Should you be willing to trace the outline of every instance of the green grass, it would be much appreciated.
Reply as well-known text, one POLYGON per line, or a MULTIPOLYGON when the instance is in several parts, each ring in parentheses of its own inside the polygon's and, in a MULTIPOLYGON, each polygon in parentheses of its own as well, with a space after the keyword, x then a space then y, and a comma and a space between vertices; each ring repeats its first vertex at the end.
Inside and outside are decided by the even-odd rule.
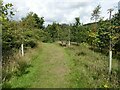
POLYGON ((108 87, 118 87, 117 77, 118 67, 117 60, 113 59, 113 65, 111 78, 109 81, 108 70, 108 57, 103 55, 104 54, 97 53, 89 49, 88 45, 82 44, 79 46, 64 47, 62 47, 59 45, 55 43, 42 43, 39 48, 37 48, 34 50, 30 52, 28 52, 28 55, 25 56, 25 60, 30 59, 30 64, 32 65, 28 68, 27 69, 28 73, 24 74, 21 76, 14 76, 9 82, 12 88, 70 88, 87 88, 108 87))
POLYGON ((40 49, 40 51, 38 47, 37 54, 38 55, 33 56, 35 57, 31 59, 31 66, 32 67, 28 68, 29 73, 27 74, 22 75, 24 76, 16 77, 12 78, 9 83, 11 84, 12 88, 24 87, 25 89, 25 87, 38 88, 51 88, 49 87, 54 88, 67 87, 68 85, 66 76, 68 76, 69 69, 67 63, 68 65, 68 59, 64 56, 67 56, 64 54, 66 54, 64 50, 65 49, 61 47, 54 44, 50 44, 49 42, 49 44, 43 43, 40 49))
POLYGON ((95 52, 89 49, 88 45, 82 44, 79 46, 71 46, 70 48, 66 48, 66 51, 69 56, 71 60, 70 71, 71 69, 70 78, 70 82, 73 82, 70 85, 70 87, 75 88, 96 88, 113 87, 117 87, 119 86, 118 79, 118 60, 114 59, 113 60, 112 69, 112 73, 109 77, 108 72, 108 60, 109 60, 108 56, 106 56, 100 53, 95 52))

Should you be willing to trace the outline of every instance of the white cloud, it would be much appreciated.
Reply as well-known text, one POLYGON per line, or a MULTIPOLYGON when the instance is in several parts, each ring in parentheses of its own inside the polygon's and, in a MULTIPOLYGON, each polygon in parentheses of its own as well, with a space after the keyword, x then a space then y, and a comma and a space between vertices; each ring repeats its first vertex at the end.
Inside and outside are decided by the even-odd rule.
MULTIPOLYGON (((106 0, 4 0, 4 3, 13 3, 14 7, 18 12, 16 14, 14 18, 16 19, 20 19, 20 18, 25 16, 27 13, 31 11, 36 13, 41 17, 43 16, 45 20, 45 24, 52 23, 54 21, 61 23, 72 23, 74 22, 74 18, 76 17, 80 17, 81 22, 83 23, 87 23, 91 22, 90 19, 92 10, 99 4, 101 4, 102 8, 101 16, 102 16, 106 18, 108 17, 107 10, 109 8, 114 8, 115 5, 116 7, 119 0, 110 0, 112 1, 106 0)), ((117 9, 115 9, 115 12, 114 10, 113 14, 115 13, 117 9)))

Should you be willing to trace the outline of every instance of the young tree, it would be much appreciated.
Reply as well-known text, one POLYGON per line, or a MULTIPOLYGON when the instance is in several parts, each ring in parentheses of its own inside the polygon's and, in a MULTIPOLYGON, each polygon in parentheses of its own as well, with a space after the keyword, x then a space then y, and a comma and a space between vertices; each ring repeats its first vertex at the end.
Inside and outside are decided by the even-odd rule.
POLYGON ((75 25, 76 27, 81 25, 80 20, 79 16, 78 18, 77 16, 75 19, 75 25))
POLYGON ((81 25, 79 17, 76 17, 75 20, 75 22, 71 31, 72 36, 71 37, 72 41, 77 42, 78 45, 79 41, 79 34, 80 28, 79 28, 81 25))
POLYGON ((57 25, 54 21, 52 25, 48 25, 46 29, 50 36, 52 40, 52 42, 55 42, 58 38, 58 34, 57 25))
POLYGON ((100 12, 101 6, 99 5, 96 7, 95 8, 92 13, 91 16, 92 14, 91 20, 95 20, 95 23, 100 17, 100 12))
POLYGON ((33 12, 31 12, 29 13, 28 14, 25 18, 22 18, 22 20, 20 24, 21 27, 23 27, 19 29, 21 29, 21 37, 20 35, 21 39, 21 53, 23 57, 24 55, 24 43, 26 43, 24 39, 24 37, 25 37, 23 33, 24 33, 25 30, 29 28, 31 31, 35 26, 36 25, 35 18, 33 18, 33 12))
MULTIPOLYGON (((54 25, 56 26, 54 30, 57 32, 53 32, 56 34, 56 40, 61 41, 62 45, 65 44, 66 46, 67 43, 67 41, 68 43, 70 39, 69 38, 69 28, 70 30, 69 25, 65 24, 60 24, 62 25, 59 24, 54 25), (65 43, 64 44, 64 42, 65 42, 65 43)), ((50 29, 49 28, 49 30, 50 30, 50 29)), ((49 32, 50 34, 50 31, 49 32)))
POLYGON ((101 6, 99 5, 96 7, 95 8, 92 13, 91 15, 91 17, 92 15, 91 20, 95 20, 94 32, 96 33, 97 29, 97 21, 100 17, 101 10, 100 12, 101 6))
POLYGON ((111 9, 109 9, 110 17, 109 15, 109 20, 104 21, 102 20, 101 19, 98 23, 98 30, 95 36, 94 42, 98 49, 99 48, 101 50, 105 50, 105 51, 109 49, 109 75, 111 73, 112 63, 112 54, 113 46, 115 46, 115 45, 119 40, 120 37, 119 32, 120 34, 119 27, 119 20, 118 20, 119 18, 116 19, 115 15, 112 19, 111 16, 111 14, 113 10, 111 9), (117 19, 118 21, 116 21, 117 19))
POLYGON ((95 41, 97 34, 97 29, 98 31, 97 26, 97 21, 100 17, 100 14, 101 10, 100 12, 101 6, 99 5, 96 7, 95 8, 91 14, 92 18, 91 16, 91 20, 95 20, 95 24, 94 22, 91 32, 90 30, 90 35, 89 35, 92 41, 91 40, 91 44, 95 47, 95 41))

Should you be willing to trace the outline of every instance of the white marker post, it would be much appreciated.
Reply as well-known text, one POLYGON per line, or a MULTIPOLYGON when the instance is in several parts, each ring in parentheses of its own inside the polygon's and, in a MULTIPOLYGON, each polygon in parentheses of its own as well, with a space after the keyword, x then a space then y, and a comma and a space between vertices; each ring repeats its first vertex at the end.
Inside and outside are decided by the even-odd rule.
POLYGON ((68 46, 70 46, 70 28, 69 31, 69 39, 68 46))
POLYGON ((110 50, 109 53, 109 74, 111 74, 112 62, 112 50, 110 50))
MULTIPOLYGON (((109 46, 109 74, 111 74, 111 68, 112 68, 112 39, 110 38, 110 46, 109 46)), ((111 14, 112 14, 113 9, 108 9, 109 12, 110 13, 110 15, 109 15, 109 20, 111 20, 111 14)), ((110 30, 110 37, 111 37, 112 34, 112 31, 110 30)), ((110 24, 111 24, 111 21, 110 21, 110 24)), ((110 28, 110 29, 112 29, 110 28)))
POLYGON ((23 57, 24 55, 24 51, 23 42, 21 45, 21 53, 23 57))

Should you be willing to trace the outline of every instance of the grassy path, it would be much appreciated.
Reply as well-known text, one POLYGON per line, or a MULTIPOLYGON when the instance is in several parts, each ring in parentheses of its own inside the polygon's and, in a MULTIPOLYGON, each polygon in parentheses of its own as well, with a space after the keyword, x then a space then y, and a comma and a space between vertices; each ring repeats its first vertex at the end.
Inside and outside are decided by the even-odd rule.
POLYGON ((32 62, 32 67, 29 68, 29 73, 18 78, 19 79, 14 78, 11 83, 12 83, 12 87, 30 87, 35 88, 33 87, 37 88, 35 87, 42 88, 56 88, 65 87, 65 89, 68 85, 67 74, 68 76, 69 70, 68 66, 69 60, 68 62, 67 56, 64 50, 64 48, 60 47, 55 44, 49 44, 43 43, 42 48, 42 52, 41 50, 37 57, 32 62))
MULTIPOLYGON (((62 47, 54 43, 50 44, 51 43, 42 43, 41 46, 34 51, 33 49, 32 52, 29 52, 30 58, 29 56, 31 63, 31 67, 27 68, 28 73, 21 76, 12 78, 9 82, 12 88, 30 88, 28 87, 33 88, 88 88, 90 87, 95 88, 100 87, 98 88, 111 87, 118 87, 119 83, 118 80, 118 76, 117 72, 119 72, 118 65, 118 60, 114 59, 113 58, 112 69, 111 79, 109 81, 108 70, 108 57, 100 53, 95 52, 89 49, 88 45, 84 44, 82 44, 79 46, 70 45, 72 46, 68 48, 66 48, 62 47)), ((27 60, 27 59, 28 58, 24 59, 27 60)))
POLYGON ((67 65, 67 58, 65 56, 64 50, 62 48, 58 47, 54 44, 44 44, 43 47, 42 57, 42 61, 38 62, 39 63, 41 64, 37 66, 42 69, 38 70, 40 73, 40 75, 36 75, 40 78, 37 78, 37 80, 32 87, 66 87, 67 82, 65 81, 67 81, 65 75, 67 75, 68 71, 69 71, 67 65))

